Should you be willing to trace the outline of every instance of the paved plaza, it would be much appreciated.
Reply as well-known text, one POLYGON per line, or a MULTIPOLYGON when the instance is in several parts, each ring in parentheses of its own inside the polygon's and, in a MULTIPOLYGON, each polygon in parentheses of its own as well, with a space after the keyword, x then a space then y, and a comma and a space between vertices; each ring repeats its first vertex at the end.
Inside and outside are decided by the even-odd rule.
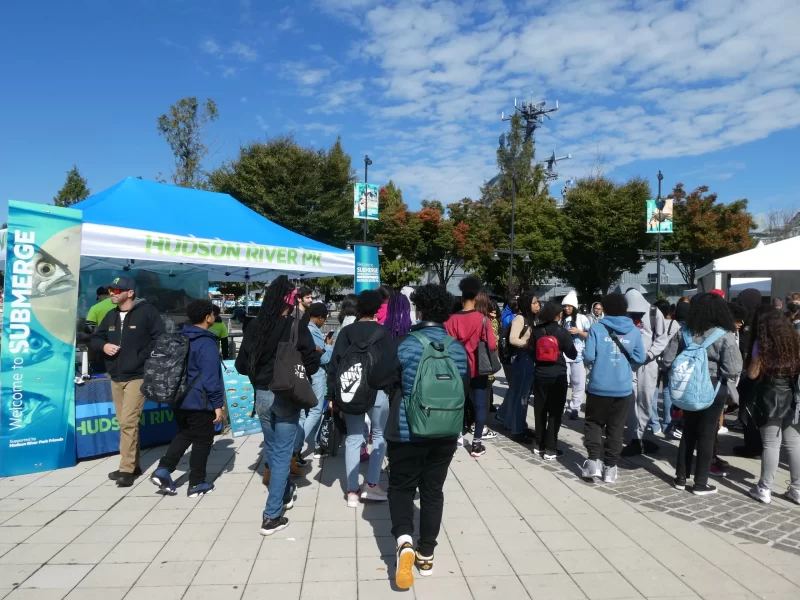
MULTIPOLYGON (((459 448, 446 484, 445 514, 432 578, 418 578, 412 591, 393 590, 394 548, 387 505, 371 504, 348 510, 341 485, 344 467, 343 454, 314 465, 300 485, 297 505, 287 514, 292 524, 271 538, 262 538, 258 531, 267 492, 261 483, 260 437, 218 439, 208 466, 218 489, 211 495, 196 499, 186 498, 186 477, 181 478, 178 497, 162 497, 145 476, 129 489, 118 489, 106 474, 117 467, 117 457, 93 460, 57 472, 0 479, 0 598, 138 600, 278 598, 282 600, 416 598, 420 600, 447 599, 528 598, 540 600, 666 598, 743 600, 752 598, 797 600, 800 592, 800 508, 778 498, 769 506, 758 505, 745 495, 759 467, 757 461, 732 460, 731 478, 721 483, 719 495, 701 499, 668 486, 675 444, 663 442, 658 461, 644 458, 622 464, 619 482, 613 486, 583 483, 575 475, 582 459, 581 432, 583 421, 566 421, 561 434, 566 452, 559 463, 545 463, 501 435, 478 461, 459 448)), ((152 472, 164 448, 145 451, 142 465, 152 472)), ((783 469, 776 479, 781 485, 789 478, 783 469)), ((732 444, 735 436, 724 436, 724 444, 732 444)))

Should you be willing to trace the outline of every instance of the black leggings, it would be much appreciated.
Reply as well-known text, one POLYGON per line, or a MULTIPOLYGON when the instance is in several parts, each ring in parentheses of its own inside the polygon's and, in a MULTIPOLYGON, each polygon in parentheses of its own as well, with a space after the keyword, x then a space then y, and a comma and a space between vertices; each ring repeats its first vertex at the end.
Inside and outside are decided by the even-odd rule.
POLYGON ((702 411, 683 411, 683 434, 680 442, 676 468, 676 478, 681 479, 688 479, 692 472, 693 456, 696 448, 697 454, 694 481, 695 485, 703 486, 707 485, 710 470, 714 454, 714 445, 720 417, 724 408, 728 393, 727 385, 722 384, 712 405, 702 411))
POLYGON ((566 401, 568 387, 566 373, 553 379, 546 379, 534 376, 534 386, 535 394, 534 399, 535 433, 539 449, 544 450, 556 451, 556 444, 566 401))
POLYGON ((159 463, 159 467, 167 468, 170 472, 174 471, 182 457, 191 445, 189 486, 194 486, 205 481, 207 462, 214 440, 214 422, 215 416, 214 412, 198 411, 188 411, 176 409, 174 413, 178 428, 178 432, 159 463))

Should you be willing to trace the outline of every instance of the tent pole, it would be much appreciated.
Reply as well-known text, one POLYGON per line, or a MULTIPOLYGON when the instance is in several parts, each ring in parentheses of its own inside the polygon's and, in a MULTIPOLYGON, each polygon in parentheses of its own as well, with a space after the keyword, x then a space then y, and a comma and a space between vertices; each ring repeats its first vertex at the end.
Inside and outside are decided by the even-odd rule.
POLYGON ((249 314, 249 280, 245 280, 245 314, 249 314))

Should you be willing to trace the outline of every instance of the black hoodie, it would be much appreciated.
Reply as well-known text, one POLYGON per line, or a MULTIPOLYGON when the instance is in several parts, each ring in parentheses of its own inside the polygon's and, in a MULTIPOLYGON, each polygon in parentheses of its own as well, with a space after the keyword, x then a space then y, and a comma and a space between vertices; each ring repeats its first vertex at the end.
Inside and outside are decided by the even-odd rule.
POLYGON ((99 354, 104 356, 106 369, 113 382, 125 382, 143 378, 145 361, 148 357, 158 336, 165 333, 165 326, 157 309, 142 298, 136 298, 123 321, 121 321, 119 307, 114 308, 107 314, 92 335, 92 347, 99 354), (104 354, 103 347, 108 343, 120 346, 120 351, 113 357, 104 354))

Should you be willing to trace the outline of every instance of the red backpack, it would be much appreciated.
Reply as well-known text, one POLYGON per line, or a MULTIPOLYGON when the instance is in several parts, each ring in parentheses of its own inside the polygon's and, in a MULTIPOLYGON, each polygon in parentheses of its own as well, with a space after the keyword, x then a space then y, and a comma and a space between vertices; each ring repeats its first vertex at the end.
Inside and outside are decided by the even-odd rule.
POLYGON ((535 360, 538 362, 556 362, 558 359, 561 353, 560 347, 557 338, 552 335, 544 335, 536 341, 535 350, 535 360))

